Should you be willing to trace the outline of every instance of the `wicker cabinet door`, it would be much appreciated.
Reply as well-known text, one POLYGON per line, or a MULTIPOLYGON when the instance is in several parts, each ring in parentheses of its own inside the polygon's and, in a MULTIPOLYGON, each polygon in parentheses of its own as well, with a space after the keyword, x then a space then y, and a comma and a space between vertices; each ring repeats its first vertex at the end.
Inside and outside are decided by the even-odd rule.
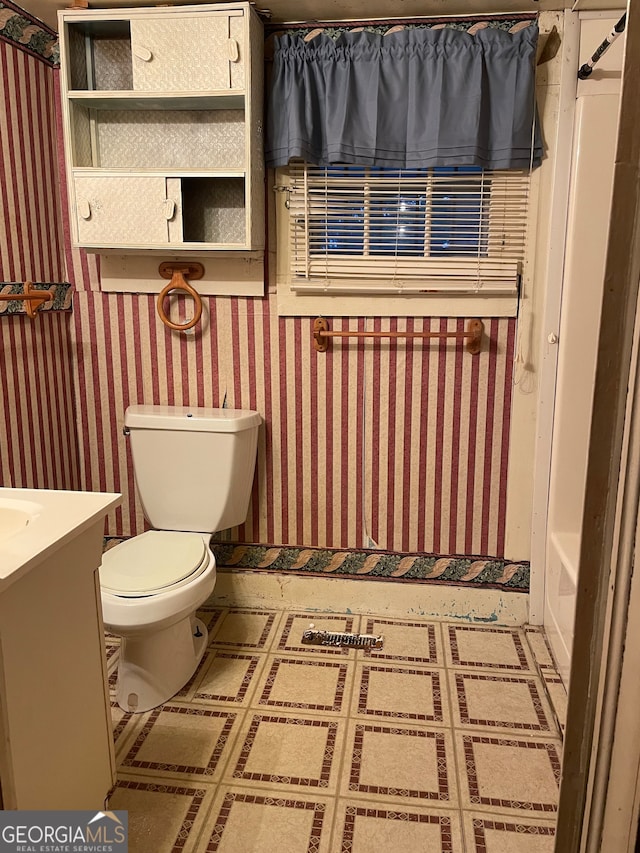
POLYGON ((166 181, 164 177, 77 176, 74 181, 78 243, 87 247, 107 245, 115 247, 129 245, 150 246, 168 244, 169 221, 175 214, 175 204, 167 200, 166 181))
POLYGON ((197 16, 171 16, 131 19, 132 62, 133 66, 133 89, 140 91, 165 92, 193 92, 241 88, 243 84, 242 75, 237 74, 243 63, 242 46, 237 36, 238 22, 242 23, 242 17, 219 14, 197 16))

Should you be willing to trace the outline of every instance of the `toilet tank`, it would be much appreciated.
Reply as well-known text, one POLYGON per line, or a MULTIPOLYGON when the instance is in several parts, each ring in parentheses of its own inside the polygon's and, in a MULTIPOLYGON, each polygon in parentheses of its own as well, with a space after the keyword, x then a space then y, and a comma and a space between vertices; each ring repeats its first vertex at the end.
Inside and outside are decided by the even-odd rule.
POLYGON ((258 431, 262 418, 257 412, 229 409, 135 405, 125 411, 125 428, 129 435, 136 484, 146 518, 155 529, 211 533, 241 524, 245 521, 251 492, 255 467, 258 431))

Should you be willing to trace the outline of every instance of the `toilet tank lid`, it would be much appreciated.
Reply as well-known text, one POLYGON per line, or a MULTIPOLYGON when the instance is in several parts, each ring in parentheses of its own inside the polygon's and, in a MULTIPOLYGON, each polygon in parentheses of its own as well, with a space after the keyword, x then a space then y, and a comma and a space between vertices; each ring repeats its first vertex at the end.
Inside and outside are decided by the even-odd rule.
POLYGON ((223 408, 179 407, 156 405, 135 405, 126 408, 124 421, 125 427, 129 428, 215 432, 238 432, 259 426, 262 421, 260 414, 254 411, 223 408))

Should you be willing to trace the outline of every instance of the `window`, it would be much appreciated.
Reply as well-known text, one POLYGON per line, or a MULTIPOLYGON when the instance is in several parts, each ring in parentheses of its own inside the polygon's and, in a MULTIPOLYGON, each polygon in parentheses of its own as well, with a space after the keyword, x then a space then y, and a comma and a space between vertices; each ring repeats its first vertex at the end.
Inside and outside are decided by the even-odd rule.
MULTIPOLYGON (((443 167, 400 170, 377 167, 342 166, 318 167, 299 162, 291 165, 281 173, 286 180, 285 205, 281 205, 278 218, 279 248, 287 256, 286 269, 280 267, 280 283, 284 284, 283 313, 318 313, 319 309, 303 310, 304 296, 327 296, 334 300, 353 295, 366 297, 368 308, 344 312, 368 314, 431 314, 433 297, 464 297, 474 301, 472 311, 480 314, 476 300, 481 299, 486 313, 514 313, 525 252, 530 174, 522 171, 485 171, 478 167, 443 167), (405 300, 405 311, 387 310, 388 298, 405 300), (498 300, 502 308, 488 310, 486 299, 498 300)), ((467 313, 456 304, 455 314, 467 313)))

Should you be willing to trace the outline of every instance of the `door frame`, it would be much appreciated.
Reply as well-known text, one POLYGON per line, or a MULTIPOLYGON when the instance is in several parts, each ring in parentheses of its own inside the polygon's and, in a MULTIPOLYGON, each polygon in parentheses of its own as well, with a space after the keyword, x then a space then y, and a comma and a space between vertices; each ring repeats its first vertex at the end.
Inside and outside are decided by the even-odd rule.
POLYGON ((629 3, 621 92, 621 102, 614 179, 588 461, 576 610, 576 618, 556 841, 556 853, 622 852, 635 844, 638 807, 638 779, 640 772, 640 738, 632 736, 638 707, 637 664, 633 644, 640 607, 640 584, 633 574, 640 496, 640 375, 636 343, 640 330, 638 287, 640 276, 640 88, 637 84, 640 67, 640 5, 629 3), (625 848, 612 839, 615 826, 622 830, 625 848), (621 773, 637 782, 624 790, 621 773))

